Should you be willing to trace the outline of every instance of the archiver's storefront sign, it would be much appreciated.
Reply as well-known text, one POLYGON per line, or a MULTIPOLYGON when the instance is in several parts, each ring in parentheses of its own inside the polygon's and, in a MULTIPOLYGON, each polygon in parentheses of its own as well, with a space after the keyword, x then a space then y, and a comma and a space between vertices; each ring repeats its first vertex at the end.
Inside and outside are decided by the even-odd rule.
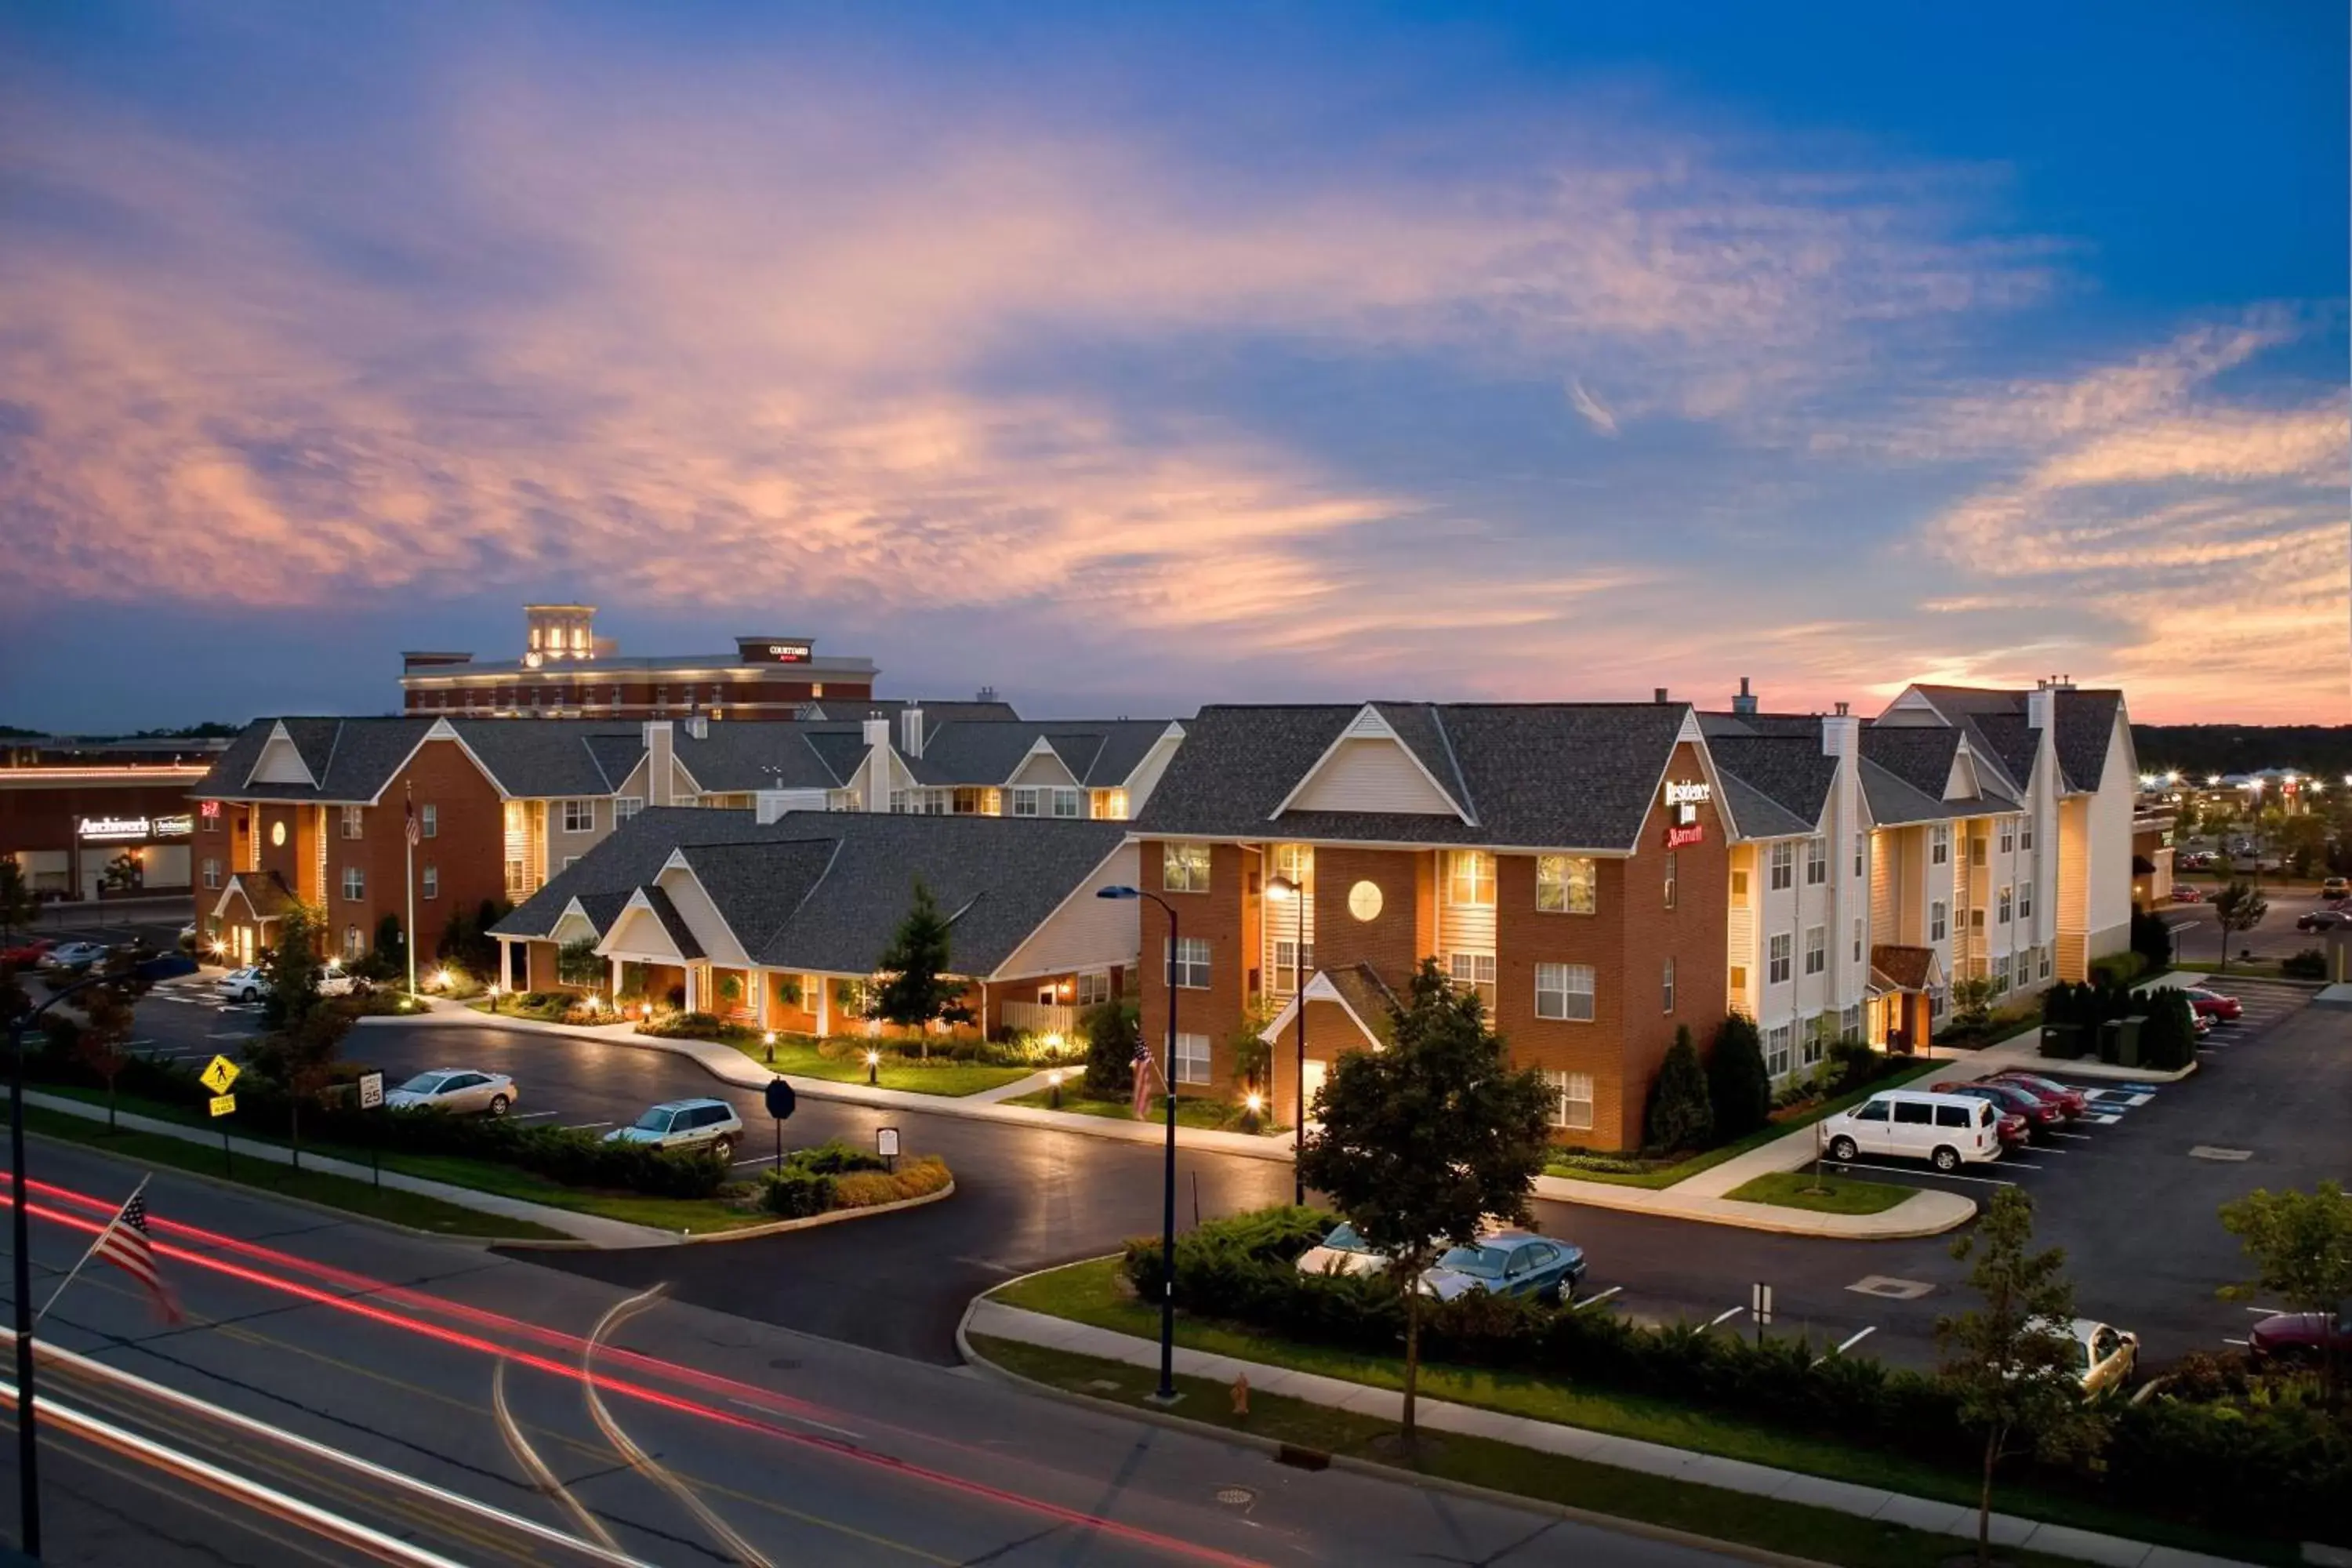
POLYGON ((193 831, 193 816, 178 814, 151 817, 84 816, 79 819, 78 837, 87 842, 143 842, 157 838, 188 837, 193 831))

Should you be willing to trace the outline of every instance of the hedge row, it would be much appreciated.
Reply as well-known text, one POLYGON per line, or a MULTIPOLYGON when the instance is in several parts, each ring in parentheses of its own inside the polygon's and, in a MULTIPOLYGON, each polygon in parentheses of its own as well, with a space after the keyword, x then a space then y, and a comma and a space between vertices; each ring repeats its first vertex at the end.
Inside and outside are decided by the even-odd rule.
MULTIPOLYGON (((1555 1309, 1529 1300, 1475 1294, 1423 1307, 1421 1348, 1427 1362, 1514 1372, 1697 1405, 1869 1448, 1891 1448, 1968 1475, 1980 1459, 1980 1441, 1960 1426, 1956 1397, 1942 1380, 1862 1357, 1833 1356, 1815 1365, 1822 1350, 1801 1339, 1748 1340, 1686 1325, 1645 1329, 1611 1313, 1555 1309)), ((2343 1537, 2352 1485, 2352 1435, 2341 1419, 2292 1405, 2195 1404, 2158 1398, 2140 1406, 2111 1407, 2112 1438, 2099 1472, 2043 1469, 2036 1479, 2178 1518, 2271 1534, 2343 1537)), ((1331 1216, 1311 1209, 1282 1208, 1207 1224, 1179 1238, 1174 1298, 1181 1310, 1279 1336, 1383 1357, 1402 1351, 1402 1305, 1381 1277, 1301 1275, 1294 1259, 1329 1228, 1331 1216)), ((1141 1300, 1157 1300, 1163 1273, 1157 1237, 1129 1242, 1122 1269, 1141 1300)))
POLYGON ((760 1199, 762 1207, 783 1217, 806 1217, 836 1209, 871 1206, 940 1191, 949 1184, 949 1172, 943 1162, 929 1156, 902 1159, 895 1171, 880 1157, 840 1142, 831 1142, 786 1154, 782 1168, 762 1174, 760 1199))

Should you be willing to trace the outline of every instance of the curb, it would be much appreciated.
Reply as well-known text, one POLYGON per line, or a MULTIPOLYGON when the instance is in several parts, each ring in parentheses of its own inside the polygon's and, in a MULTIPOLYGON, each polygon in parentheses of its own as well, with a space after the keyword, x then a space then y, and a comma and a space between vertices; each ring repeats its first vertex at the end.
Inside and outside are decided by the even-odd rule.
MULTIPOLYGON (((1832 1568, 1819 1562, 1682 1531, 1343 1455, 1316 1453, 1329 1468, 1549 1516, 1597 1528, 1780 1568, 1832 1568)), ((966 1330, 981 1297, 973 1298, 958 1321, 954 1342, 965 1364, 1013 1388, 1080 1407, 1262 1452, 1276 1458, 1303 1451, 1278 1440, 1160 1411, 1146 1410, 1043 1384, 995 1363, 974 1351, 966 1330)))
MULTIPOLYGON (((1538 1176, 1532 1196, 1569 1205, 1704 1225, 1712 1225, 1823 1240, 1868 1242, 1918 1238, 1945 1234, 1974 1220, 1979 1211, 1974 1200, 1929 1189, 1877 1215, 1822 1215, 1825 1218, 1875 1220, 1912 1208, 1948 1208, 1944 1204, 1922 1203, 1921 1198, 1949 1197, 1961 1206, 1933 1222, 1913 1222, 1895 1227, 1845 1231, 1780 1217, 1778 1205, 1726 1198, 1707 1198, 1708 1203, 1727 1203, 1759 1211, 1755 1215, 1683 1212, 1635 1203, 1586 1195, 1585 1187, 1609 1188, 1609 1184, 1577 1184, 1578 1191, 1571 1195, 1547 1189, 1545 1183, 1563 1184, 1573 1179, 1538 1176)), ((1789 1210, 1793 1215, 1811 1211, 1789 1210)), ((1652 1189, 1626 1189, 1644 1193, 1652 1189)))
POLYGON ((823 1214, 781 1220, 766 1224, 680 1237, 680 1245, 718 1244, 752 1239, 907 1210, 943 1201, 955 1194, 956 1185, 951 1176, 947 1185, 936 1192, 877 1205, 827 1211, 823 1214))

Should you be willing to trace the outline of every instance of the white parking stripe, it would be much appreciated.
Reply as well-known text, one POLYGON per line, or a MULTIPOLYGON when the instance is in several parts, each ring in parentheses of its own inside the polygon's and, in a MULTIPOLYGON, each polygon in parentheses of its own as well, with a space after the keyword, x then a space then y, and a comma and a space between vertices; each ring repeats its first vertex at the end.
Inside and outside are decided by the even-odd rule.
POLYGON ((1611 1287, 1596 1294, 1580 1299, 1574 1303, 1573 1310, 1580 1310, 1605 1301, 1622 1291, 1624 1286, 1619 1285, 1611 1287))
POLYGON ((598 1121, 583 1123, 567 1124, 564 1130, 590 1130, 614 1125, 610 1121, 598 1121))
POLYGON ((1720 1324, 1729 1319, 1748 1310, 1746 1306, 1735 1306, 1709 1321, 1706 1327, 1710 1329, 1720 1324))
MULTIPOLYGON (((1985 1184, 2013 1185, 2017 1184, 1994 1178, 1952 1175, 1929 1171, 1924 1172, 1907 1167, 1895 1167, 1856 1161, 1849 1163, 1829 1162, 1842 1170, 1874 1170, 1906 1175, 1928 1175, 1937 1179, 1976 1182, 1985 1184)), ((2004 1161, 2002 1168, 2035 1169, 2039 1167, 2018 1166, 2004 1161)))

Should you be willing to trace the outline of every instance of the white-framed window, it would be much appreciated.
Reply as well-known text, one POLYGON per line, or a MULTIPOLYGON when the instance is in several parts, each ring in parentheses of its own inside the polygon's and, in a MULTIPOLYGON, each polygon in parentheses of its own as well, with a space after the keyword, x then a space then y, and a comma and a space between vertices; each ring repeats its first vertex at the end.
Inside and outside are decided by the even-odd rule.
POLYGON ((345 900, 356 901, 365 899, 365 876, 363 868, 354 865, 343 868, 341 881, 342 895, 345 900))
POLYGON ((1840 1038, 1859 1039, 1861 1032, 1861 1007, 1857 1005, 1846 1006, 1843 1011, 1840 1021, 1840 1038))
POLYGON ((1536 908, 1538 911, 1591 914, 1597 910, 1597 863, 1590 858, 1552 855, 1537 857, 1536 908))
POLYGON ((1174 966, 1176 984, 1180 988, 1206 989, 1210 985, 1212 944, 1204 938, 1182 938, 1175 943, 1174 966))
POLYGON ((1490 853, 1478 850, 1455 850, 1446 852, 1445 901, 1454 906, 1492 908, 1495 902, 1495 858, 1490 853))
POLYGON ((562 830, 568 833, 580 833, 592 832, 596 828, 595 802, 593 798, 565 799, 562 803, 562 830))
POLYGON ((1207 843, 1172 842, 1163 845, 1163 890, 1173 892, 1207 893, 1210 889, 1211 853, 1207 843))
POLYGON ((1852 961, 1859 964, 1864 955, 1865 923, 1864 919, 1858 917, 1852 921, 1852 961))
POLYGON ((2034 818, 2029 814, 2020 818, 2018 846, 2021 850, 2031 851, 2034 846, 2034 818))
POLYGON ((2018 885, 2016 912, 2019 920, 2030 920, 2033 914, 2033 884, 2030 879, 2018 885))
POLYGON ((1824 973, 1826 965, 1826 927, 1815 925, 1805 930, 1804 973, 1810 975, 1824 973))
POLYGON ((1538 1018, 1563 1021, 1592 1021, 1595 1015, 1594 996, 1595 971, 1592 966, 1580 964, 1540 963, 1535 964, 1536 1014, 1538 1018))
POLYGON ((1779 840, 1770 845, 1769 854, 1768 890, 1786 890, 1793 885, 1794 845, 1787 840, 1779 840))
POLYGON ((1929 937, 1931 942, 1940 942, 1946 939, 1948 932, 1948 904, 1943 900, 1933 900, 1929 907, 1929 937))
POLYGON ((889 804, 888 807, 890 814, 903 815, 909 814, 911 802, 911 792, 904 789, 892 789, 889 794, 889 804))
POLYGON ((1455 952, 1449 954, 1449 973, 1455 986, 1474 990, 1490 1013, 1496 1000, 1496 971, 1495 955, 1489 953, 1455 952))
POLYGON ((341 949, 342 957, 348 961, 355 961, 364 956, 365 949, 363 933, 358 924, 348 924, 344 930, 341 949))
POLYGON ((1969 839, 1969 863, 1974 868, 1983 868, 1988 864, 1989 855, 1987 837, 1981 834, 1972 834, 1969 839))
POLYGON ((1041 791, 1037 787, 1019 786, 1012 789, 1012 816, 1034 817, 1039 815, 1041 791))
POLYGON ((1768 1029, 1764 1037, 1766 1063, 1769 1076, 1774 1078, 1785 1076, 1791 1068, 1792 1026, 1783 1024, 1768 1029))
POLYGON ((643 797, 628 796, 616 796, 614 801, 615 824, 634 818, 645 806, 643 797))
POLYGON ((1212 1081, 1212 1049, 1210 1037, 1205 1034, 1180 1033, 1176 1037, 1175 1047, 1174 1080, 1180 1084, 1206 1085, 1212 1081))
POLYGON ((1276 938, 1274 945, 1272 983, 1276 993, 1287 995, 1296 993, 1303 970, 1314 966, 1314 948, 1311 942, 1305 944, 1303 965, 1300 960, 1300 945, 1295 938, 1276 938))
POLYGON ((1663 966, 1663 1011, 1669 1014, 1674 1013, 1675 1006, 1675 959, 1670 956, 1664 959, 1663 966))
POLYGON ((579 863, 580 856, 564 856, 562 860, 560 870, 568 871, 579 863))
POLYGON ((1081 1007, 1090 1007, 1106 1004, 1111 999, 1110 976, 1108 971, 1080 972, 1076 978, 1076 1004, 1081 1007))
POLYGON ((356 840, 362 837, 365 806, 354 805, 345 805, 340 808, 341 836, 343 839, 356 840))
POLYGON ((1806 842, 1805 880, 1808 886, 1818 886, 1825 884, 1828 879, 1828 847, 1826 838, 1816 835, 1806 842))
POLYGON ((201 861, 202 887, 210 889, 217 889, 222 884, 220 860, 215 858, 206 858, 201 861))
POLYGON ((438 834, 437 805, 434 803, 421 803, 418 809, 420 837, 424 838, 436 838, 438 834))
POLYGON ((1092 792, 1090 804, 1093 818, 1124 820, 1129 816, 1129 795, 1124 786, 1107 789, 1098 789, 1092 792))
POLYGON ((2014 851, 2016 843, 2015 827, 2012 820, 2004 818, 1999 827, 1999 847, 2001 854, 2009 854, 2014 851))
POLYGON ((1947 864, 1950 857, 1950 829, 1948 826, 1938 824, 1930 827, 1930 864, 1939 866, 1947 864))
POLYGON ((1810 1068, 1819 1062, 1824 1053, 1833 1022, 1830 1015, 1815 1015, 1802 1021, 1799 1030, 1801 1057, 1800 1065, 1810 1068))
POLYGON ((1992 976, 1995 994, 2006 994, 2012 986, 2012 959, 2008 955, 2001 955, 1995 960, 1992 976))
POLYGON ((1076 787, 1059 786, 1051 791, 1051 815, 1057 818, 1075 819, 1084 816, 1083 793, 1076 787))
POLYGON ((1676 852, 1669 850, 1664 854, 1664 867, 1663 907, 1668 910, 1676 908, 1678 894, 1678 857, 1676 852))
POLYGON ((2053 972, 2053 952, 2051 947, 2044 945, 2038 950, 2038 961, 2037 969, 2038 978, 2044 980, 2050 979, 2053 972))
POLYGON ((1589 1073, 1546 1070, 1543 1077, 1553 1094, 1550 1125, 1564 1130, 1590 1130, 1593 1124, 1593 1077, 1589 1073))
POLYGON ((201 832, 212 833, 219 831, 220 826, 219 805, 217 802, 206 802, 205 805, 211 808, 210 815, 200 815, 198 820, 201 832))
POLYGON ((1866 839, 1864 832, 1856 831, 1853 836, 1853 875, 1858 878, 1864 876, 1866 861, 1866 839))
POLYGON ((1767 984, 1784 984, 1791 978, 1792 968, 1793 937, 1790 932, 1771 934, 1768 940, 1768 962, 1767 984))
POLYGON ((428 900, 437 898, 439 893, 439 881, 436 865, 428 861, 421 868, 421 897, 428 900))
POLYGON ((2008 924, 2013 920, 2013 893, 2011 887, 2004 885, 1998 890, 1998 917, 2000 923, 2008 924))
POLYGON ((1949 1008, 1949 994, 1948 987, 1937 985, 1930 988, 1928 993, 1931 1019, 1942 1018, 1949 1008))

